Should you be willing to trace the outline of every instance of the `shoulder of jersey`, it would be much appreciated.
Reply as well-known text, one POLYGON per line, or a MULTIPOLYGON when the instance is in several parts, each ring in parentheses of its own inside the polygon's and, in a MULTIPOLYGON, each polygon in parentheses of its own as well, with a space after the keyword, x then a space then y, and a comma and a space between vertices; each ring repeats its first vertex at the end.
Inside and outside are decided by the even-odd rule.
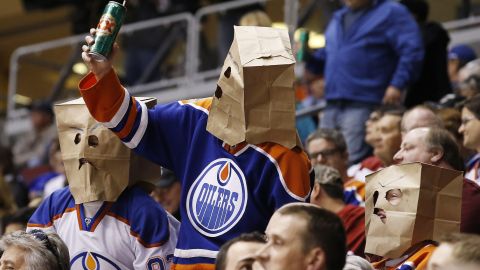
POLYGON ((170 237, 168 216, 165 210, 146 193, 142 188, 134 186, 125 190, 112 207, 107 214, 108 215, 130 226, 130 234, 136 238, 143 246, 148 248, 161 246, 168 241, 170 237))

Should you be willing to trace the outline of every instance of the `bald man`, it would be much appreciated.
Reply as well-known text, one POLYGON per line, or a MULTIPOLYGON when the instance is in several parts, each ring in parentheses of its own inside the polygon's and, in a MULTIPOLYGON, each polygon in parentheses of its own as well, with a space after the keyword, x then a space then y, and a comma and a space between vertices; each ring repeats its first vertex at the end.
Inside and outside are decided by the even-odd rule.
POLYGON ((407 132, 415 128, 422 127, 432 127, 441 128, 444 126, 441 118, 435 114, 433 110, 426 106, 422 105, 418 105, 409 110, 405 112, 402 118, 401 125, 401 129, 402 137, 404 137, 407 132))

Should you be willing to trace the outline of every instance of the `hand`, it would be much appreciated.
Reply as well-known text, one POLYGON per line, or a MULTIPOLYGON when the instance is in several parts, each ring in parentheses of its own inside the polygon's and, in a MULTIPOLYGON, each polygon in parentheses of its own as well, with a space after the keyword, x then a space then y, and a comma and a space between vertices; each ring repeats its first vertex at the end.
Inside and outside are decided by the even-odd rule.
POLYGON ((95 76, 98 81, 105 76, 109 72, 112 67, 112 60, 117 52, 119 48, 117 43, 115 42, 113 46, 112 51, 110 55, 106 61, 97 61, 92 58, 88 53, 90 51, 90 47, 94 42, 94 36, 96 31, 95 27, 90 29, 90 35, 85 36, 85 40, 87 44, 82 46, 82 58, 85 63, 89 69, 95 76))
POLYGON ((397 88, 393 86, 389 86, 386 91, 382 102, 384 104, 401 104, 401 96, 402 92, 397 88))

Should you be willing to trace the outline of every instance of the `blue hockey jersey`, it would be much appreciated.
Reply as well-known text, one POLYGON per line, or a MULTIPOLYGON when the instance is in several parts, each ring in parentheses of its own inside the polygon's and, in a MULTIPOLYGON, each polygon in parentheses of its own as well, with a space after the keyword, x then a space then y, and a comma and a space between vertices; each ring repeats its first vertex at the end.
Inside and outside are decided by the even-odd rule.
POLYGON ((154 109, 147 110, 146 106, 131 96, 120 84, 113 70, 98 82, 93 74, 87 75, 80 83, 79 88, 90 112, 94 118, 116 133, 123 142, 139 154, 175 172, 182 182, 182 189, 180 210, 182 221, 178 243, 174 255, 174 264, 171 269, 213 269, 217 252, 222 244, 244 232, 264 231, 271 216, 276 209, 287 203, 307 200, 313 180, 313 175, 308 157, 301 148, 289 149, 277 144, 267 142, 257 145, 242 143, 235 146, 228 146, 205 129, 212 100, 210 98, 176 102, 164 105, 157 105, 154 109))

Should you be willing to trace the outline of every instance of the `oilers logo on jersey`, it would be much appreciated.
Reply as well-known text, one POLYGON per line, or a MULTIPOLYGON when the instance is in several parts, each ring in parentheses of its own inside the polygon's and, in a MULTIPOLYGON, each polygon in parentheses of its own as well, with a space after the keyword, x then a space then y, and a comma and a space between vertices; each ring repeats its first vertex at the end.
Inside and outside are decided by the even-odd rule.
POLYGON ((188 217, 192 225, 202 234, 209 237, 215 237, 223 234, 230 230, 243 216, 248 198, 245 176, 242 171, 235 162, 230 159, 225 158, 221 158, 213 161, 204 169, 193 183, 188 192, 187 199, 187 211, 188 217))
POLYGON ((72 269, 96 270, 104 269, 107 270, 123 270, 116 263, 109 259, 97 253, 93 252, 82 252, 73 258, 70 263, 72 269))

